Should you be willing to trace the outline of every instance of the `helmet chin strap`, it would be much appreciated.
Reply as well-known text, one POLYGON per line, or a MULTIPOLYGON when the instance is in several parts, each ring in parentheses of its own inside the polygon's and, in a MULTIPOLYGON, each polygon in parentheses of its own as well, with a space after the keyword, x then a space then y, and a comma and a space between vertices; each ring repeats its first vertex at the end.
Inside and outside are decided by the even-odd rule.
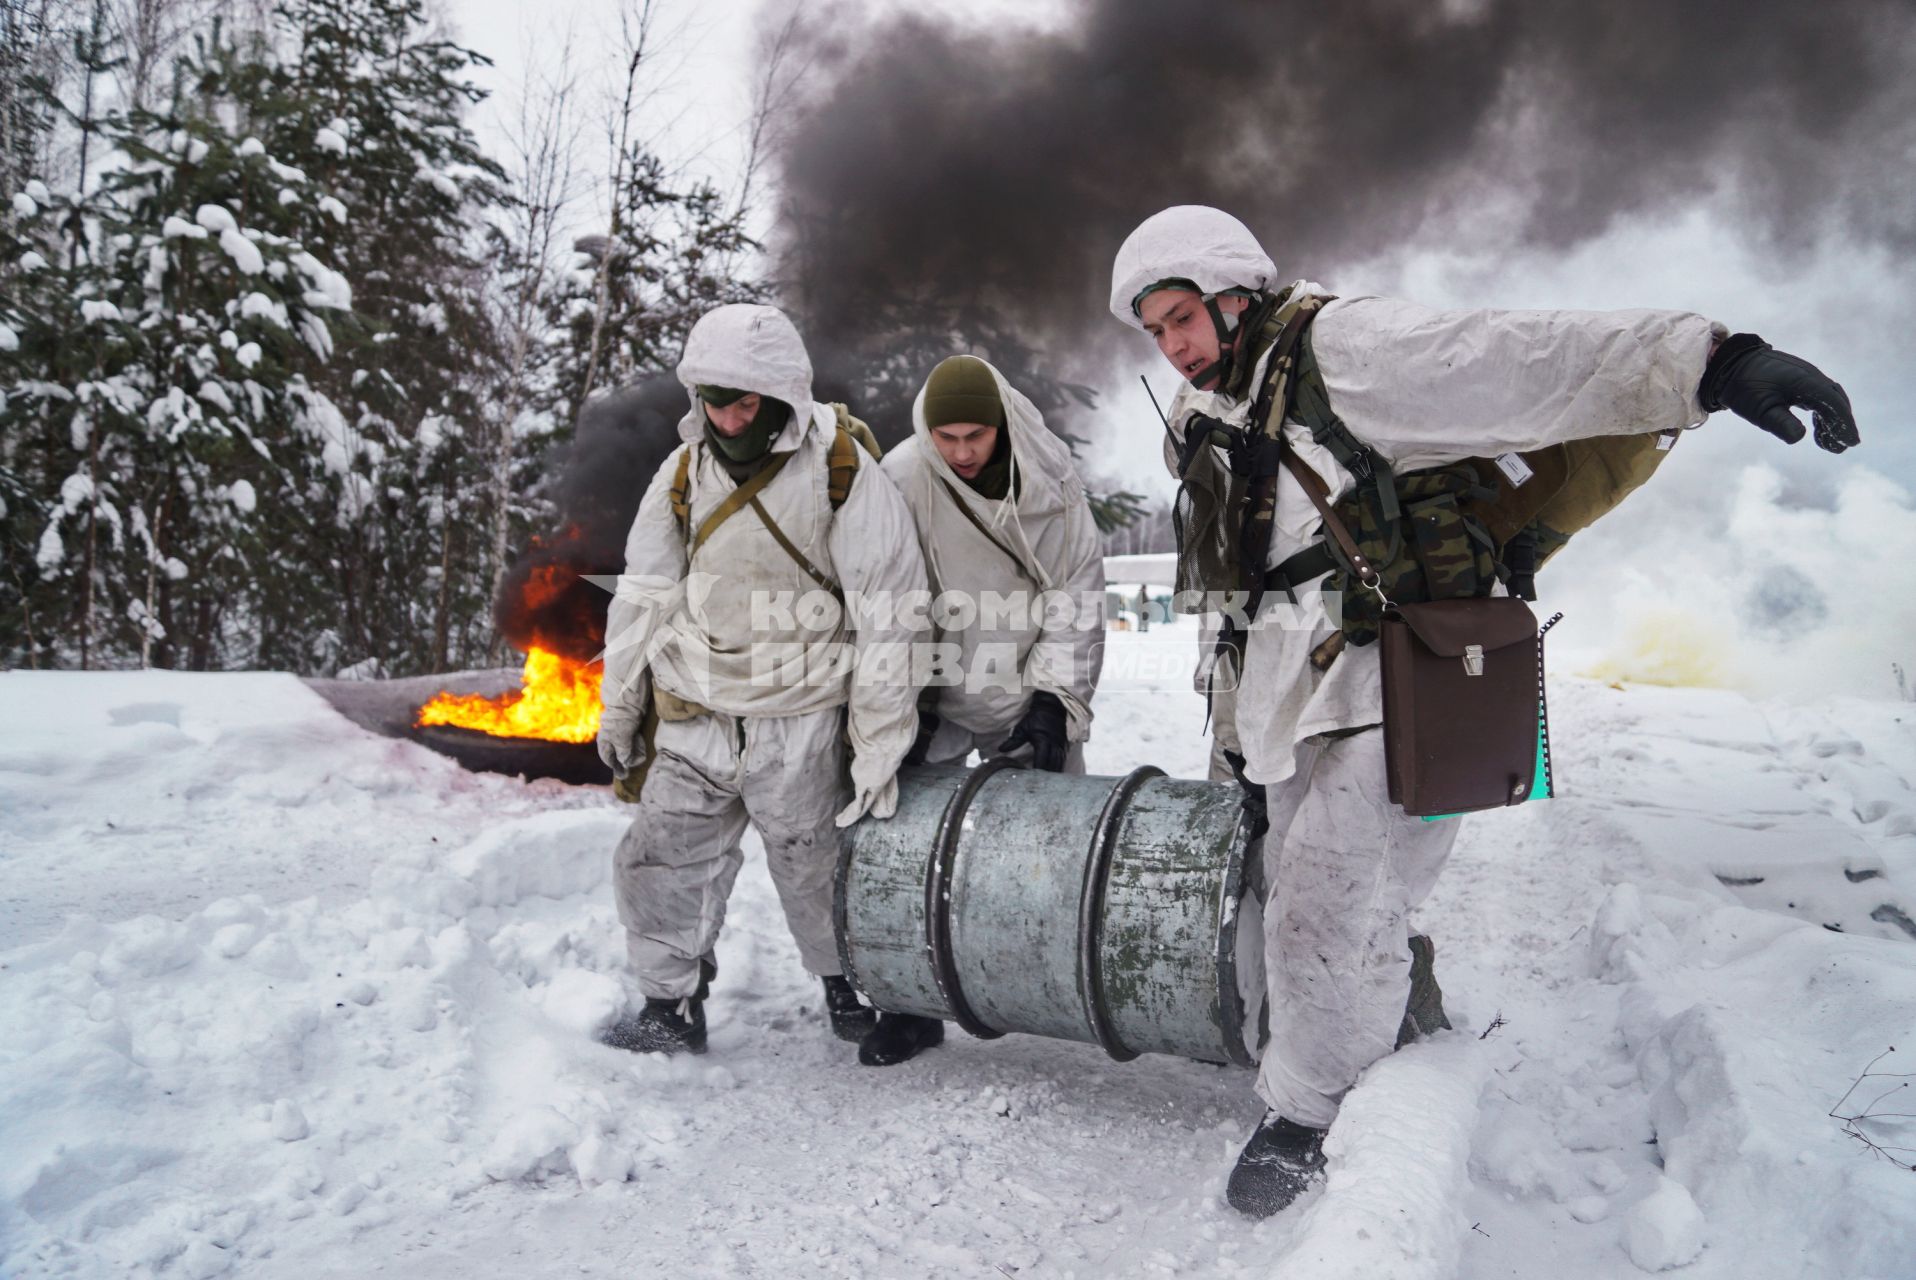
POLYGON ((1200 368, 1188 379, 1191 385, 1200 389, 1221 390, 1227 385, 1233 371, 1234 355, 1233 347, 1239 325, 1239 315, 1225 313, 1219 304, 1217 294, 1204 294, 1202 300, 1212 320, 1218 340, 1219 354, 1216 360, 1200 368))

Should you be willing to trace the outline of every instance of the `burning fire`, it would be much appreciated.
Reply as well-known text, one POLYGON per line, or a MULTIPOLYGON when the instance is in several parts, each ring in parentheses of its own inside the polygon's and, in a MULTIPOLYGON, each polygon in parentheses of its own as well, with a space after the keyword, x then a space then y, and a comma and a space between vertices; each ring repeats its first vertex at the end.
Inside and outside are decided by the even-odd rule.
POLYGON ((522 678, 522 690, 490 698, 479 695, 454 695, 443 691, 421 707, 416 722, 418 726, 448 725, 480 731, 495 736, 535 738, 580 743, 595 739, 601 714, 602 663, 577 661, 536 646, 528 651, 522 678))

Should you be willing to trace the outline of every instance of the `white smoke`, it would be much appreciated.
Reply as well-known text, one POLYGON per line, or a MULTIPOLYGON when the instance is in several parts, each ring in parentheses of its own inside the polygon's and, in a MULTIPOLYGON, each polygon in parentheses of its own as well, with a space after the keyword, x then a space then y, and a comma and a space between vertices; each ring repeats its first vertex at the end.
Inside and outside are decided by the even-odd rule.
POLYGON ((1759 694, 1899 696, 1916 673, 1916 510, 1909 490, 1879 472, 1843 460, 1827 503, 1794 498, 1783 474, 1767 463, 1681 467, 1680 453, 1620 509, 1575 540, 1539 576, 1540 612, 1564 611, 1566 620, 1550 637, 1552 670, 1619 681, 1728 687, 1759 694))

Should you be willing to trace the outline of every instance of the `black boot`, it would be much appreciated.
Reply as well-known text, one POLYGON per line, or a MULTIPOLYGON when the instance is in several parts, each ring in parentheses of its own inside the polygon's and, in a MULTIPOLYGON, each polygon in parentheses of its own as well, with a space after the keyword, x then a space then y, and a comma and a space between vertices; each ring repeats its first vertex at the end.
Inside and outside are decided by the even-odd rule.
POLYGON ((1401 1048, 1416 1039, 1432 1036, 1438 1031, 1452 1029, 1443 1008, 1441 989, 1434 975, 1434 942, 1427 935, 1414 935, 1408 940, 1412 958, 1410 974, 1410 990, 1405 1014, 1395 1046, 1401 1048))
POLYGON ((707 1048, 707 1030, 701 999, 648 998, 637 1015, 624 1017, 600 1034, 600 1042, 609 1046, 633 1052, 671 1055, 680 1053, 703 1054, 707 1048))
POLYGON ((833 1034, 840 1040, 852 1043, 861 1043, 876 1027, 878 1016, 876 1009, 862 1003, 848 979, 840 975, 822 978, 825 994, 825 1005, 833 1034))
POLYGON ((887 1066, 907 1061, 925 1049, 942 1043, 944 1036, 944 1022, 934 1018, 886 1012, 879 1015, 875 1028, 861 1040, 858 1057, 861 1064, 869 1066, 887 1066))
POLYGON ((1325 1162, 1321 1147, 1326 1131, 1295 1124, 1269 1109, 1243 1149, 1227 1184, 1227 1199, 1231 1206, 1246 1216, 1263 1219, 1284 1209, 1321 1177, 1325 1162))

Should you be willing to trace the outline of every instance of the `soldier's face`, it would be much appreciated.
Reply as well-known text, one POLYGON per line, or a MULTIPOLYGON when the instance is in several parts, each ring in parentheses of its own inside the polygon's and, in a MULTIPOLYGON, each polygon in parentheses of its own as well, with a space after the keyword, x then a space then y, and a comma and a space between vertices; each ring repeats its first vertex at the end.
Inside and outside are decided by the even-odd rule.
MULTIPOLYGON (((1216 327, 1199 293, 1161 288, 1146 295, 1139 304, 1139 317, 1169 363, 1192 385, 1204 390, 1216 388, 1220 347, 1216 327)), ((1240 314, 1248 304, 1247 298, 1225 294, 1216 298, 1221 311, 1226 314, 1240 314)))
POLYGON ((758 413, 761 403, 761 396, 756 393, 750 393, 728 405, 722 406, 704 405, 706 415, 719 434, 729 439, 739 436, 750 424, 758 413))
POLYGON ((958 423, 931 428, 930 433, 934 446, 947 465, 963 479, 974 479, 991 458, 996 444, 998 427, 972 423, 958 423))

